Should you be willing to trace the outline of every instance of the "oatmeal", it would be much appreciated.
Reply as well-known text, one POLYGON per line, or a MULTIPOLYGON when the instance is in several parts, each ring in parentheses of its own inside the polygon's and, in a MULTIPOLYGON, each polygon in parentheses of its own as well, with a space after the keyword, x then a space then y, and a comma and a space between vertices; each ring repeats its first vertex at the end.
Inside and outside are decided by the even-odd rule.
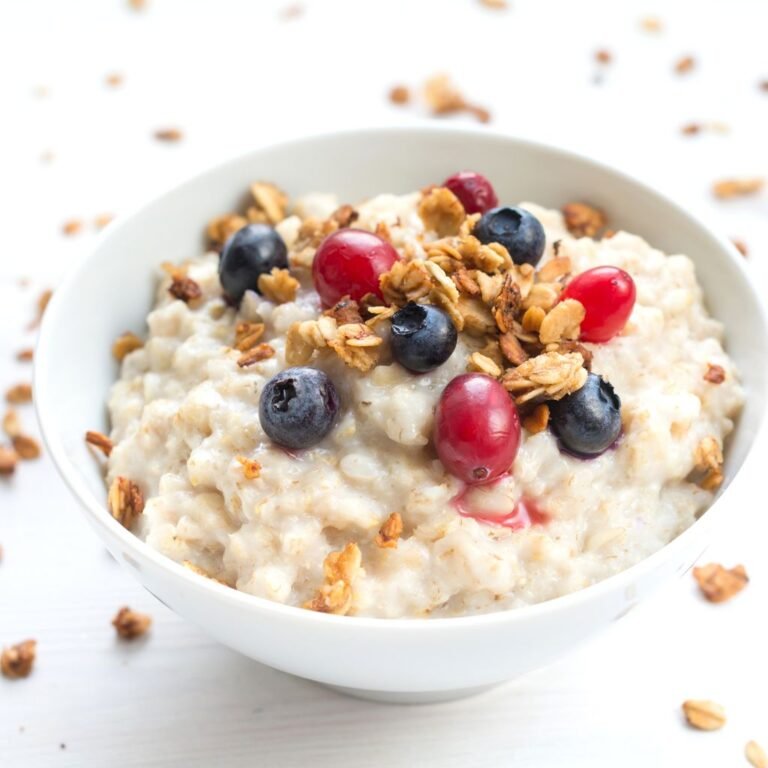
POLYGON ((353 207, 329 194, 314 194, 290 202, 274 185, 254 184, 252 208, 217 219, 208 231, 215 249, 159 273, 156 300, 141 339, 127 333, 115 348, 122 370, 109 399, 112 433, 88 438, 106 453, 111 513, 155 549, 192 570, 242 591, 286 604, 346 615, 389 617, 458 616, 530 605, 589 586, 644 559, 681 533, 708 507, 722 478, 723 444, 744 399, 737 372, 722 345, 722 326, 706 312, 692 261, 684 255, 665 255, 634 234, 614 231, 592 240, 610 221, 586 203, 567 206, 564 214, 530 203, 499 209, 491 186, 460 181, 404 195, 380 194, 353 207), (257 249, 264 266, 256 280, 245 280, 240 256, 257 249))

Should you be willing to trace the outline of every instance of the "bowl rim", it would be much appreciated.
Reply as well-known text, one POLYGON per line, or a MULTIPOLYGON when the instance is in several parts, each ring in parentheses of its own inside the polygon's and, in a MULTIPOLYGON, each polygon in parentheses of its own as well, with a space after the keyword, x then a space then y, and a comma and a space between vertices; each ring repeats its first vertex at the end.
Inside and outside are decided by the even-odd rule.
POLYGON ((594 168, 640 190, 674 211, 713 240, 753 293, 761 322, 758 338, 768 338, 765 308, 752 287, 749 270, 734 245, 672 199, 629 174, 580 152, 491 129, 448 125, 387 125, 325 131, 265 144, 244 153, 239 153, 191 174, 107 225, 99 234, 92 247, 68 272, 52 296, 43 318, 36 347, 33 377, 34 404, 44 443, 60 476, 96 526, 103 529, 105 537, 118 539, 126 551, 187 582, 191 589, 248 611, 263 612, 265 618, 313 622, 360 630, 426 632, 464 629, 471 625, 491 626, 508 622, 516 622, 568 610, 598 599, 606 593, 625 589, 691 540, 723 512, 722 497, 738 478, 743 478, 743 469, 749 463, 765 422, 765 413, 761 414, 752 443, 742 463, 733 474, 728 485, 693 524, 654 553, 614 575, 570 593, 535 604, 485 613, 451 617, 388 618, 332 615, 285 604, 238 590, 196 573, 154 549, 114 519, 81 478, 60 437, 50 425, 54 422, 48 417, 56 400, 48 394, 54 382, 49 372, 48 358, 58 316, 66 312, 66 298, 73 293, 83 271, 101 256, 103 244, 124 227, 130 227, 137 216, 161 202, 256 156, 308 143, 327 142, 354 137, 372 141, 416 134, 424 137, 450 135, 462 137, 468 141, 494 141, 549 154, 594 168))

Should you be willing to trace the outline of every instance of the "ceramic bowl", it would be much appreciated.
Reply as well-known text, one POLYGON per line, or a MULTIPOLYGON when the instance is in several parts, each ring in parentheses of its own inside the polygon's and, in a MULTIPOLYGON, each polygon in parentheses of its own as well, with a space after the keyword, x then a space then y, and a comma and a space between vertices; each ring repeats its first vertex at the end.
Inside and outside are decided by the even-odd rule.
POLYGON ((227 645, 266 665, 363 696, 394 701, 425 701, 461 696, 509 679, 553 661, 615 621, 674 576, 686 572, 700 554, 728 508, 729 487, 747 457, 763 417, 768 352, 762 307, 736 250, 683 209, 637 181, 592 160, 551 147, 484 132, 434 128, 359 131, 318 136, 257 150, 197 176, 106 229, 98 244, 55 293, 45 316, 36 357, 35 398, 46 444, 64 480, 80 502, 92 526, 116 559, 159 600, 227 645), (461 167, 487 174, 503 201, 531 200, 553 208, 583 198, 606 210, 612 226, 637 233, 668 253, 682 252, 692 256, 711 311, 728 328, 727 347, 743 375, 747 396, 746 406, 728 445, 724 485, 711 508, 688 530, 657 553, 627 571, 573 594, 531 607, 471 617, 399 620, 332 616, 281 605, 231 589, 197 575, 148 547, 108 515, 103 478, 82 437, 87 429, 108 430, 105 401, 118 372, 110 351, 113 339, 128 328, 140 332, 153 299, 155 267, 163 261, 177 261, 201 253, 205 224, 212 216, 239 206, 244 191, 254 179, 274 180, 292 195, 316 191, 337 191, 341 200, 357 200, 385 191, 404 193, 440 181, 461 167))

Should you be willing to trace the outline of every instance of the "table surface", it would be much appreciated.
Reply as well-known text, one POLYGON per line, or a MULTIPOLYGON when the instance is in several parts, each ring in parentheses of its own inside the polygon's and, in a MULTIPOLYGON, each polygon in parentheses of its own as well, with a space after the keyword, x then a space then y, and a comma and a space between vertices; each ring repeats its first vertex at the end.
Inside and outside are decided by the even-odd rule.
MULTIPOLYGON (((265 0, 149 0, 145 12, 132 11, 125 0, 26 1, 0 4, 0 94, 3 106, 0 189, 6 247, 0 261, 0 389, 30 376, 29 366, 13 361, 14 351, 35 341, 27 327, 40 291, 56 282, 92 245, 94 216, 124 212, 202 167, 275 139, 344 126, 415 124, 431 119, 416 107, 396 108, 385 97, 394 82, 417 86, 436 71, 450 72, 473 100, 492 109, 494 129, 563 145, 603 159, 651 183, 707 218, 718 231, 747 241, 755 281, 768 278, 768 200, 765 195, 727 203, 715 201, 708 190, 717 177, 767 175, 768 96, 756 86, 768 73, 764 41, 766 7, 760 0, 724 3, 580 2, 518 0, 506 11, 488 10, 475 0, 303 0, 298 4, 265 0), (170 126, 183 130, 183 142, 165 145, 153 139, 154 130, 170 126), (638 20, 657 9, 664 26, 659 35, 642 31, 638 20), (85 233, 62 237, 61 224, 73 216, 87 222, 85 233), (686 77, 673 74, 673 64, 686 53, 695 57, 696 67, 686 77), (612 51, 615 60, 601 70, 592 58, 599 47, 612 51), (684 137, 679 128, 692 120, 710 126, 699 135, 684 137), (123 87, 109 89, 103 81, 111 71, 124 75, 123 87)), ((31 637, 39 641, 38 663, 31 678, 15 682, 0 679, 0 765, 7 768, 49 766, 335 766, 613 766, 746 765, 742 749, 749 738, 768 744, 768 673, 759 621, 768 597, 768 566, 764 553, 768 527, 756 470, 730 496, 731 520, 704 558, 746 565, 752 578, 747 591, 718 607, 701 600, 690 577, 674 583, 601 637, 557 664, 471 700, 417 707, 366 704, 257 665, 218 645, 158 603, 112 561, 92 533, 46 457, 22 465, 12 480, 0 483, 0 645, 31 637), (686 729, 679 712, 683 698, 711 698, 727 706, 729 724, 716 734, 686 729), (134 644, 117 643, 109 620, 123 603, 153 614, 151 636, 134 644)), ((21 414, 32 429, 33 411, 25 406, 21 414)))

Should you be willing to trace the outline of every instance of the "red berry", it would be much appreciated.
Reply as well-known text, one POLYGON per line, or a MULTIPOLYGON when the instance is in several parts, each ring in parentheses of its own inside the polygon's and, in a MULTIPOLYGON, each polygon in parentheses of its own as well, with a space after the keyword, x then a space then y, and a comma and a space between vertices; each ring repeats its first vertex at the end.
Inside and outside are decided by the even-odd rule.
POLYGON ((505 389, 495 380, 486 375, 473 373, 460 375, 452 380, 444 389, 437 407, 435 418, 434 439, 438 457, 449 472, 470 484, 475 484, 493 480, 510 469, 518 450, 521 431, 518 412, 505 389))
POLYGON ((498 200, 495 192, 489 180, 481 174, 471 171, 461 171, 447 178, 442 185, 447 188, 457 197, 468 214, 483 213, 498 205, 498 200))
POLYGON ((382 274, 390 270, 399 257, 396 251, 391 244, 374 233, 358 229, 344 228, 330 235, 323 241, 315 254, 312 271, 315 288, 325 306, 332 306, 343 297, 348 295, 354 300, 360 300, 366 293, 372 293, 381 298, 379 279, 382 274))
POLYGON ((581 326, 580 338, 585 341, 601 343, 609 340, 623 329, 630 315, 635 302, 636 294, 635 284, 631 276, 623 270, 610 266, 601 266, 586 271, 576 276, 567 286, 562 295, 562 299, 568 298, 577 300, 584 306, 586 314, 581 326))

